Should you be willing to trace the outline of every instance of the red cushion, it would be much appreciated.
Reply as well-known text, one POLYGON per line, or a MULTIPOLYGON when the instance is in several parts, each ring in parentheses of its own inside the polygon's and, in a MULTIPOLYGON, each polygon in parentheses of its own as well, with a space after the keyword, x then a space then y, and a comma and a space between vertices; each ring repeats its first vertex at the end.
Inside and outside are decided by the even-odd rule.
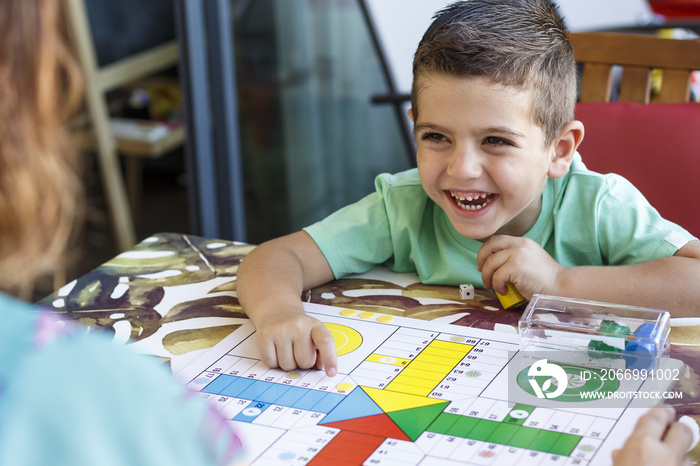
POLYGON ((603 173, 613 172, 623 176, 632 182, 664 217, 684 227, 696 236, 700 236, 700 103, 664 104, 645 105, 625 102, 577 104, 575 117, 585 124, 585 135, 579 150, 588 169, 603 173))

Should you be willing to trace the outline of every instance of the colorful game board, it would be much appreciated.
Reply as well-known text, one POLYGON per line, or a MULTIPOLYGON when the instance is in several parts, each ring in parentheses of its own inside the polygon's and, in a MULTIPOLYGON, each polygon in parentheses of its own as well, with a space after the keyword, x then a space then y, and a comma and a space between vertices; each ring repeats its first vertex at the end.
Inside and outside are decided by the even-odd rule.
POLYGON ((335 337, 339 360, 339 374, 331 379, 319 370, 285 371, 266 367, 258 358, 253 324, 247 323, 178 375, 193 389, 205 396, 225 417, 237 425, 254 465, 485 465, 492 464, 545 465, 609 464, 610 452, 621 445, 644 409, 632 407, 631 402, 616 408, 599 408, 595 401, 582 401, 579 408, 558 408, 555 401, 537 399, 525 385, 509 387, 506 371, 520 344, 516 335, 305 303, 306 311, 323 322, 335 337), (532 402, 512 402, 507 390, 521 390, 532 402))

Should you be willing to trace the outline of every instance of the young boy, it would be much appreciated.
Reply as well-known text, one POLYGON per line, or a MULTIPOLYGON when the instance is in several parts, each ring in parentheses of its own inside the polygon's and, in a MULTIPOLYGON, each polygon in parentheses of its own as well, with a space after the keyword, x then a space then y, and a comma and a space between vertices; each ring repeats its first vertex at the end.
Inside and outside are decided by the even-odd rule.
POLYGON ((416 271, 424 283, 452 285, 469 282, 504 294, 509 281, 527 298, 539 293, 668 309, 675 316, 690 315, 700 299, 700 243, 682 228, 661 218, 636 189, 619 176, 588 172, 576 150, 585 133, 582 123, 573 119, 577 88, 573 51, 557 9, 544 0, 474 0, 455 3, 439 13, 421 41, 414 57, 411 115, 417 147, 417 170, 377 177, 376 192, 300 232, 264 243, 243 260, 238 275, 238 298, 257 329, 258 347, 265 364, 283 369, 323 367, 330 376, 338 371, 333 337, 321 323, 305 314, 299 298, 302 291, 348 274, 365 272, 377 263, 399 272, 416 271), (275 293, 269 293, 269 283, 275 283, 275 293))

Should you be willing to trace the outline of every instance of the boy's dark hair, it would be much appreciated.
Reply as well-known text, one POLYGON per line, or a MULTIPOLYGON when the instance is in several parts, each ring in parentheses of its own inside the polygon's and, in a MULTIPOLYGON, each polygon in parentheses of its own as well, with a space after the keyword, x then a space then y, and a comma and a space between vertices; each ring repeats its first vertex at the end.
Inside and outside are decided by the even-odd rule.
POLYGON ((576 71, 573 49, 567 37, 568 31, 556 7, 545 0, 468 0, 453 3, 437 13, 418 46, 413 60, 413 85, 411 97, 414 118, 418 118, 417 96, 421 83, 420 78, 429 73, 444 73, 457 77, 482 77, 507 86, 514 86, 531 92, 533 121, 544 130, 546 146, 553 142, 562 126, 572 120, 577 96, 576 71))

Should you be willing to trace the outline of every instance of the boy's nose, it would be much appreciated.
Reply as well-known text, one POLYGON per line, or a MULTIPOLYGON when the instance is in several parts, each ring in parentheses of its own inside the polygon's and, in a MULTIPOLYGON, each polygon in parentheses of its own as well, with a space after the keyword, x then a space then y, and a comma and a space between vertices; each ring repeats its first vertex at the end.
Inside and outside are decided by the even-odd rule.
POLYGON ((479 178, 483 171, 481 160, 481 158, 476 151, 465 148, 462 148, 458 150, 454 150, 448 162, 447 173, 452 177, 459 179, 472 179, 479 178))

